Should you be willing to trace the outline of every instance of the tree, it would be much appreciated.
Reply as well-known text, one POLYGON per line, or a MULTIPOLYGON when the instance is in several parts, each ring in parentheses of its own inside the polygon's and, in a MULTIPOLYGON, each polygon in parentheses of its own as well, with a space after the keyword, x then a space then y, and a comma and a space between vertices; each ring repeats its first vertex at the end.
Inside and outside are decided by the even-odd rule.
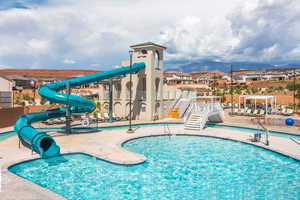
POLYGON ((46 104, 47 100, 46 99, 42 97, 41 100, 40 104, 41 102, 41 106, 42 105, 46 104))
POLYGON ((29 96, 31 95, 25 94, 22 96, 22 99, 26 101, 31 102, 34 100, 33 97, 29 96))
POLYGON ((251 90, 252 90, 252 94, 255 94, 259 91, 258 88, 254 87, 252 87, 251 90))
MULTIPOLYGON (((286 90, 287 89, 291 91, 295 91, 296 95, 295 93, 295 99, 296 97, 299 101, 300 99, 300 92, 299 94, 300 88, 300 84, 299 83, 293 84, 295 83, 290 83, 286 86, 286 90)), ((297 106, 298 107, 299 106, 299 102, 297 106)))
POLYGON ((234 93, 240 95, 241 93, 241 89, 240 88, 236 88, 234 91, 234 93))
POLYGON ((223 96, 223 91, 218 88, 216 91, 216 96, 223 96))
MULTIPOLYGON (((286 87, 286 89, 291 90, 289 91, 294 91, 294 84, 293 83, 289 83, 286 87)), ((295 90, 298 92, 300 89, 300 83, 296 83, 295 86, 295 90)))

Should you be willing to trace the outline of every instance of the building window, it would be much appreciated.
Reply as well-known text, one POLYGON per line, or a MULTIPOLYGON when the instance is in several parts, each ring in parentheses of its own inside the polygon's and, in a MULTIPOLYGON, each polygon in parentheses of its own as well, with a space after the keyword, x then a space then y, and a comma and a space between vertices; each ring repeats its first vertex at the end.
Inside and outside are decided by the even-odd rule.
POLYGON ((154 56, 154 69, 159 70, 160 68, 159 69, 160 59, 160 55, 158 51, 155 51, 154 56))
POLYGON ((147 105, 143 104, 141 106, 141 112, 146 112, 146 106, 147 105))

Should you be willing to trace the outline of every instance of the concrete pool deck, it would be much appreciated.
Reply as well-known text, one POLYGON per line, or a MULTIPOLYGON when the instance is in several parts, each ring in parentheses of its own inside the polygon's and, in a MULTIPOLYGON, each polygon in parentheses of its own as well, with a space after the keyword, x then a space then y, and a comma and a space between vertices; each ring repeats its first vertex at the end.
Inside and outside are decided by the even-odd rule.
MULTIPOLYGON (((121 144, 129 140, 141 137, 149 136, 162 135, 166 134, 164 125, 157 126, 152 126, 137 128, 133 134, 128 134, 126 128, 124 129, 106 130, 88 134, 76 134, 68 136, 61 135, 54 132, 49 134, 54 135, 54 138, 61 148, 61 153, 83 152, 107 161, 122 164, 135 164, 144 162, 147 158, 142 155, 128 151, 120 146, 121 144)), ((38 153, 32 155, 30 150, 24 147, 18 148, 18 139, 17 135, 12 137, 0 142, 1 149, 0 154, 0 162, 2 165, 2 192, 0 193, 1 199, 5 200, 26 199, 41 199, 45 200, 56 199, 65 199, 48 190, 15 175, 9 172, 7 169, 10 165, 39 157, 38 153)), ((270 145, 268 146, 261 142, 251 142, 250 138, 253 137, 253 133, 248 133, 235 130, 231 130, 209 127, 201 131, 184 130, 183 125, 169 125, 172 137, 177 134, 184 135, 189 135, 206 136, 233 140, 255 145, 278 152, 291 157, 300 161, 300 145, 288 138, 270 136, 270 145)), ((243 122, 238 125, 244 126, 243 122)), ((230 125, 227 121, 225 124, 230 125)))

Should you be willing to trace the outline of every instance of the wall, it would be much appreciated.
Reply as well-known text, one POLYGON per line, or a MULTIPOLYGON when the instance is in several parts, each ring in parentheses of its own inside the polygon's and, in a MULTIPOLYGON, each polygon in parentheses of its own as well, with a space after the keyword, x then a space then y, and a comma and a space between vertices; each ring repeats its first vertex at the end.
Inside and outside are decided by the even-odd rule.
MULTIPOLYGON (((276 104, 279 105, 292 105, 293 103, 293 96, 289 95, 274 95, 272 96, 276 96, 276 104)), ((227 94, 223 97, 225 97, 224 100, 225 103, 230 103, 231 101, 231 95, 229 94, 227 94)), ((239 96, 241 95, 233 95, 233 101, 234 103, 238 103, 239 101, 239 96)), ((298 101, 296 98, 296 103, 297 105, 298 101)), ((257 103, 259 103, 259 100, 257 100, 257 103)), ((243 101, 243 99, 240 100, 243 101)), ((253 100, 252 100, 253 102, 255 101, 253 100)), ((260 102, 263 103, 265 102, 260 102)), ((269 100, 268 102, 270 102, 269 100)), ((242 101, 241 103, 243 103, 242 101)))
POLYGON ((57 108, 62 106, 60 105, 42 105, 40 106, 30 106, 24 107, 25 111, 25 113, 32 113, 41 112, 39 111, 43 109, 47 110, 48 109, 52 109, 57 108))
POLYGON ((0 91, 12 92, 10 91, 12 91, 13 83, 10 81, 1 77, 0 78, 0 91))
POLYGON ((43 105, 45 106, 36 106, 20 107, 10 108, 0 109, 0 128, 9 127, 9 126, 13 126, 18 118, 23 115, 29 113, 38 112, 42 109, 49 109, 57 107, 58 106, 47 106, 43 105))
POLYGON ((10 108, 0 109, 0 128, 9 127, 9 126, 13 126, 17 118, 24 114, 25 109, 23 108, 25 107, 18 107, 14 108, 10 108))

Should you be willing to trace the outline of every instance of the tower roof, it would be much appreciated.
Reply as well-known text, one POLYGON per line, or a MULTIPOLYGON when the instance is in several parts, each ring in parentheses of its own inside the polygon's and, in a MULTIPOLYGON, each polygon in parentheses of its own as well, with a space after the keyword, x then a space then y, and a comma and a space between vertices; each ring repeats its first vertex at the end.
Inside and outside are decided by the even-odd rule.
POLYGON ((140 48, 153 46, 158 47, 164 49, 166 49, 166 47, 161 45, 156 44, 152 42, 144 42, 146 43, 142 43, 130 46, 132 48, 140 48))

